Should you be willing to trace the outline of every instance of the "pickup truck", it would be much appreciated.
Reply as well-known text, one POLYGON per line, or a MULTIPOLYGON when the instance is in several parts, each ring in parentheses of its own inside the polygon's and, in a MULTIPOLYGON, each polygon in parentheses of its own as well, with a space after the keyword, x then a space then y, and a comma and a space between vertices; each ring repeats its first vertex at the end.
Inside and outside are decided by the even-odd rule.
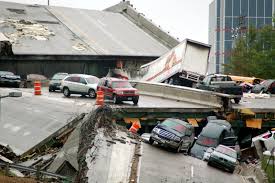
POLYGON ((232 81, 231 77, 230 77, 226 75, 216 74, 212 74, 207 76, 206 76, 203 81, 201 81, 197 84, 196 88, 199 89, 217 92, 227 94, 234 95, 234 100, 237 105, 240 101, 243 94, 242 87, 236 84, 236 82, 232 81))

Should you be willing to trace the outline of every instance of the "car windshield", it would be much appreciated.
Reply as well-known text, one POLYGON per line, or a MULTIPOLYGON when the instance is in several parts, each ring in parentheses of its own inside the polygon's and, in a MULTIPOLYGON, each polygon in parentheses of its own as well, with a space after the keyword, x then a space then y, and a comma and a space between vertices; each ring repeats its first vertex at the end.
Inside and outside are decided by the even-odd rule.
POLYGON ((60 80, 64 79, 67 75, 68 74, 56 74, 51 78, 54 80, 60 80))
POLYGON ((86 78, 86 81, 90 84, 94 84, 99 82, 99 79, 96 77, 90 77, 86 78))
POLYGON ((175 121, 169 120, 165 120, 167 121, 164 121, 161 125, 168 127, 178 132, 183 133, 186 131, 186 127, 183 125, 175 121))
POLYGON ((112 88, 132 88, 131 84, 127 81, 113 81, 112 84, 112 88))
POLYGON ((0 75, 14 75, 12 72, 4 71, 0 71, 0 75))
POLYGON ((209 147, 215 147, 218 143, 217 139, 212 138, 200 135, 197 141, 195 142, 198 144, 209 147))
POLYGON ((221 146, 219 146, 214 150, 223 154, 225 154, 231 157, 236 158, 237 158, 237 156, 236 151, 235 151, 232 149, 221 146))

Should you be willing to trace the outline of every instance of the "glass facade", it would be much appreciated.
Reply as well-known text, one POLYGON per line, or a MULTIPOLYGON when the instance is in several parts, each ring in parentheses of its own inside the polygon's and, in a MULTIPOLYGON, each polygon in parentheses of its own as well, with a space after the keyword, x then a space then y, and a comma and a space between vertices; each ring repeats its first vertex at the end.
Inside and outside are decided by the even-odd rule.
POLYGON ((219 73, 222 69, 222 64, 229 62, 232 48, 235 38, 245 31, 246 31, 249 26, 253 26, 257 28, 261 28, 267 24, 272 25, 272 17, 273 13, 272 10, 273 4, 273 0, 216 0, 216 16, 217 14, 216 20, 217 24, 215 36, 215 40, 214 44, 216 44, 215 48, 215 52, 216 68, 219 73), (225 7, 221 7, 222 4, 225 7), (239 31, 241 28, 242 32, 239 31))

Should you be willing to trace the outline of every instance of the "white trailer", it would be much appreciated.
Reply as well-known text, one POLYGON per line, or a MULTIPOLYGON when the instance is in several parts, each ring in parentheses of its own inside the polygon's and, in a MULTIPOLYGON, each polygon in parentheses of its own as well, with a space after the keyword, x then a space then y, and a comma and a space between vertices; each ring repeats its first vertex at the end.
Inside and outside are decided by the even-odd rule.
POLYGON ((201 79, 207 74, 208 66, 208 62, 211 46, 209 45, 198 42, 188 39, 186 39, 170 51, 161 57, 149 63, 142 66, 139 73, 141 77, 139 79, 143 81, 146 81, 162 83, 167 83, 187 86, 197 82, 201 79))

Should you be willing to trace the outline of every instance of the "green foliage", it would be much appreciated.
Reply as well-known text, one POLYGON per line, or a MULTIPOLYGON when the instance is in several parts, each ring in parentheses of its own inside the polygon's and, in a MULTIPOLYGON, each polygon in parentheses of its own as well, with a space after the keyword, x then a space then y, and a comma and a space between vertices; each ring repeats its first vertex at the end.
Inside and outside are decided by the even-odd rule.
POLYGON ((232 55, 229 64, 224 64, 224 69, 227 74, 231 74, 243 76, 252 76, 261 78, 266 79, 275 78, 275 31, 274 27, 268 25, 260 29, 255 29, 254 27, 250 27, 245 35, 244 34, 239 38, 235 41, 235 46, 232 51, 232 55))

